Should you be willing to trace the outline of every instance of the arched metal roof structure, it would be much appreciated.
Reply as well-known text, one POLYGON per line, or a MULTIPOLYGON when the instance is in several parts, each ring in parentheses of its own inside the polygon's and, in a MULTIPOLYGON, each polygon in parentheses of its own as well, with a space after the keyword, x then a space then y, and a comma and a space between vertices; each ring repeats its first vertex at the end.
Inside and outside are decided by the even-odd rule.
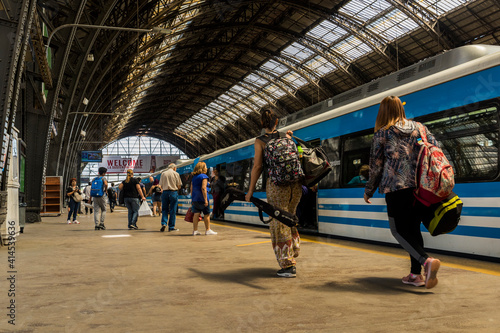
POLYGON ((248 139, 259 134, 258 111, 265 105, 273 105, 282 117, 448 49, 472 43, 499 44, 500 30, 500 0, 294 0, 280 1, 258 0, 154 0, 146 1, 114 0, 54 0, 38 2, 33 35, 33 40, 44 82, 50 87, 48 102, 51 113, 59 128, 57 160, 70 156, 72 149, 97 149, 114 140, 133 135, 145 135, 160 138, 177 146, 193 157, 248 139), (169 29, 170 33, 143 33, 74 27, 58 31, 51 41, 52 71, 47 64, 41 43, 46 43, 48 34, 59 26, 70 23, 147 29, 155 27, 169 29), (80 138, 81 130, 86 132, 85 141, 80 138))

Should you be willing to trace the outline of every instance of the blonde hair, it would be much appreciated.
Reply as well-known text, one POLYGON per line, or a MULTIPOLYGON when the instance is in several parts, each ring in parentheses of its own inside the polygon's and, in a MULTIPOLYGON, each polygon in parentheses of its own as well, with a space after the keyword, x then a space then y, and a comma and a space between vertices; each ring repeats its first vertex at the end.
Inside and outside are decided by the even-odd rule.
POLYGON ((193 172, 191 173, 194 175, 198 175, 205 172, 203 171, 206 170, 207 170, 206 163, 204 162, 198 162, 195 167, 193 172))
POLYGON ((130 179, 133 178, 133 171, 132 169, 128 169, 127 172, 127 177, 125 181, 125 183, 129 183, 130 179))
POLYGON ((379 111, 376 120, 375 124, 374 133, 381 129, 386 129, 394 125, 398 122, 406 119, 405 111, 402 103, 400 99, 396 96, 389 96, 384 98, 380 104, 379 111))

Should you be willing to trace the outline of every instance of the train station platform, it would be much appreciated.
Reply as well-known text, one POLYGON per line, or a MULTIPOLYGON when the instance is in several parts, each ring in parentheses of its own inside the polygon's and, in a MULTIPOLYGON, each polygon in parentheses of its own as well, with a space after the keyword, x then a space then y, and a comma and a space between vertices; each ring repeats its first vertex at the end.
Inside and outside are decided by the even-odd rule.
MULTIPOLYGON (((95 231, 92 215, 77 217, 81 224, 66 224, 66 216, 45 217, 41 223, 28 224, 15 245, 15 326, 8 324, 9 317, 5 316, 8 300, 2 303, 3 311, 0 332, 419 332, 497 332, 500 325, 498 306, 500 291, 500 264, 441 255, 442 265, 438 275, 439 284, 431 290, 401 284, 401 278, 409 273, 409 258, 402 249, 303 235, 296 278, 281 278, 276 276, 278 266, 265 228, 217 222, 213 222, 212 229, 219 233, 214 236, 191 236, 192 225, 177 217, 178 232, 160 232, 160 217, 141 217, 138 222, 139 230, 127 230, 127 210, 119 206, 113 213, 107 212, 105 231, 95 231)), ((7 251, 4 247, 2 254, 2 300, 6 297, 7 251)), ((201 223, 199 231, 205 231, 201 223)))

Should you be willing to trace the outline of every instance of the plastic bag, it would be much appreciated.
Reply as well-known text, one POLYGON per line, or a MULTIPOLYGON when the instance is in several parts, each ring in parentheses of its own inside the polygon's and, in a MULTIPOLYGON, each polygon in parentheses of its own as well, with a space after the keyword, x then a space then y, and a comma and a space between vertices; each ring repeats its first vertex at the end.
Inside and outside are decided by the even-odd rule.
POLYGON ((152 210, 150 208, 147 202, 148 201, 142 201, 142 203, 139 210, 138 215, 141 216, 153 216, 152 210))

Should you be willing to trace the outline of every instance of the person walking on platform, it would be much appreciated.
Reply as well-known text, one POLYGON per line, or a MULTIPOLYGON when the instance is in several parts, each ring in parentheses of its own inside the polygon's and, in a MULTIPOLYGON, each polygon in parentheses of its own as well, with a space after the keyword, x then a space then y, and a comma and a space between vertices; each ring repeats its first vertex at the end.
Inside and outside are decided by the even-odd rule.
POLYGON ((369 166, 370 166, 369 179, 365 186, 364 199, 366 203, 371 203, 370 199, 378 187, 380 193, 385 194, 389 222, 391 233, 404 249, 409 253, 411 260, 411 267, 410 274, 402 279, 402 283, 418 286, 424 286, 429 289, 434 287, 438 282, 436 275, 440 265, 440 261, 430 257, 426 254, 420 228, 421 221, 414 206, 415 199, 413 193, 416 186, 415 179, 417 164, 417 159, 419 151, 417 141, 420 137, 419 126, 425 130, 428 141, 438 147, 438 143, 425 126, 406 118, 403 105, 398 97, 390 96, 383 99, 380 105, 375 124, 375 134, 372 141, 369 166), (421 275, 422 265, 424 266, 425 278, 421 275))
POLYGON ((105 177, 107 170, 105 167, 98 168, 99 176, 95 178, 92 182, 91 189, 91 196, 93 200, 95 230, 106 230, 104 223, 106 215, 106 190, 108 186, 108 183, 105 177))
POLYGON ((160 231, 163 233, 168 225, 168 231, 176 231, 180 230, 175 228, 178 198, 178 190, 180 190, 182 186, 182 182, 180 176, 176 171, 177 169, 175 163, 170 163, 166 171, 162 172, 160 178, 159 185, 163 191, 161 195, 162 214, 161 223, 161 227, 160 231))
POLYGON ((133 170, 128 168, 127 173, 127 177, 119 186, 119 190, 124 192, 123 193, 124 202, 127 208, 128 212, 128 228, 138 230, 137 224, 138 214, 141 202, 139 198, 144 201, 146 200, 143 194, 140 186, 136 178, 133 177, 133 170))
POLYGON ((114 188, 114 183, 111 183, 111 185, 107 190, 108 199, 110 207, 110 212, 113 212, 115 205, 116 207, 117 201, 117 196, 116 192, 114 188))
MULTIPOLYGON (((291 228, 283 224, 276 219, 272 219, 269 226, 272 244, 278 262, 281 268, 277 273, 278 276, 290 278, 296 276, 296 257, 298 257, 300 249, 300 237, 296 227, 291 228)), ((284 133, 279 133, 276 129, 278 122, 278 118, 272 109, 263 109, 261 112, 261 124, 266 134, 256 138, 254 146, 255 151, 254 164, 251 173, 250 187, 245 199, 249 202, 255 190, 257 182, 264 168, 264 163, 268 166, 270 165, 269 161, 265 161, 264 154, 266 144, 272 139, 283 137, 284 133)), ((285 210, 290 213, 295 214, 302 195, 302 187, 300 181, 291 182, 287 185, 276 185, 269 176, 266 183, 266 190, 267 200, 270 204, 285 210)), ((285 136, 291 139, 293 132, 288 130, 285 136)), ((269 175, 275 171, 268 168, 269 175)))
POLYGON ((210 181, 211 188, 211 192, 213 199, 213 213, 212 215, 214 219, 221 218, 222 216, 221 212, 220 211, 220 204, 224 191, 224 177, 219 175, 219 170, 215 169, 214 171, 214 175, 210 181))
POLYGON ((194 168, 191 188, 191 195, 192 205, 191 209, 193 213, 193 236, 201 235, 198 230, 199 215, 203 213, 205 228, 206 228, 205 235, 215 235, 218 233, 210 229, 210 210, 208 196, 208 180, 206 162, 198 162, 194 168))
MULTIPOLYGON (((91 182, 88 182, 88 184, 84 189, 84 194, 85 196, 83 201, 87 204, 90 205, 92 205, 92 198, 90 194, 91 190, 91 182)), ((93 209, 88 207, 89 206, 85 205, 85 215, 87 215, 90 208, 90 214, 93 214, 93 209)))
POLYGON ((81 195, 81 192, 78 187, 77 184, 76 178, 72 178, 70 181, 70 186, 66 189, 66 194, 69 199, 69 209, 68 213, 67 224, 80 224, 80 222, 76 220, 77 213, 79 209, 80 202, 75 201, 74 196, 75 192, 81 195), (73 216, 73 217, 71 221, 71 216, 73 216))
POLYGON ((162 189, 160 185, 159 186, 159 181, 160 180, 157 179, 153 180, 153 184, 150 189, 147 196, 151 195, 153 206, 153 217, 156 216, 157 210, 157 206, 158 208, 158 215, 160 215, 161 207, 161 200, 162 189))

